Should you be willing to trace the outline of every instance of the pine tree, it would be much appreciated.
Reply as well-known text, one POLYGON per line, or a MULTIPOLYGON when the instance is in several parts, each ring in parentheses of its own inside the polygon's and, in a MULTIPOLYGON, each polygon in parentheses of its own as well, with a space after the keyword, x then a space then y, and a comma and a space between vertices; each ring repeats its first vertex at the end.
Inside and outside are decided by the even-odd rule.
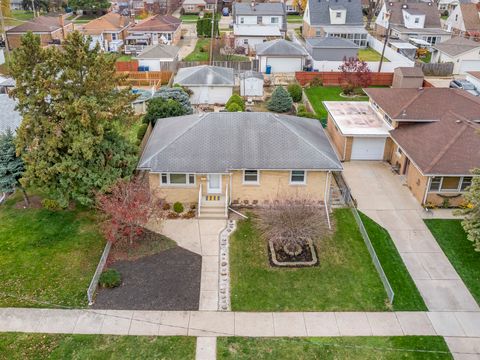
POLYGON ((134 97, 128 89, 118 90, 123 81, 115 72, 115 57, 100 52, 98 46, 90 49, 90 41, 77 32, 69 34, 61 50, 55 47, 41 48, 39 37, 29 33, 22 38, 22 46, 14 51, 10 68, 17 85, 12 94, 18 101, 18 109, 24 119, 17 133, 17 151, 25 162, 25 171, 20 182, 26 187, 35 186, 47 192, 63 206, 67 206, 70 200, 76 200, 85 205, 93 205, 95 192, 107 190, 117 179, 131 176, 137 159, 136 148, 120 134, 118 130, 135 120, 131 103, 134 97))
POLYGON ((460 210, 461 215, 464 215, 464 220, 462 221, 462 225, 467 234, 467 238, 474 243, 475 251, 480 251, 480 168, 472 171, 472 175, 478 175, 473 177, 471 185, 468 189, 464 196, 467 204, 465 208, 460 210))
POLYGON ((25 205, 28 206, 29 204, 28 196, 23 188, 20 184, 19 181, 24 171, 24 164, 21 158, 16 155, 15 139, 13 133, 10 129, 7 129, 6 133, 0 135, 0 192, 11 193, 17 188, 21 189, 24 197, 25 205))
POLYGON ((270 100, 267 105, 268 109, 275 112, 281 113, 290 111, 292 109, 293 101, 291 95, 281 86, 277 86, 273 92, 270 100))

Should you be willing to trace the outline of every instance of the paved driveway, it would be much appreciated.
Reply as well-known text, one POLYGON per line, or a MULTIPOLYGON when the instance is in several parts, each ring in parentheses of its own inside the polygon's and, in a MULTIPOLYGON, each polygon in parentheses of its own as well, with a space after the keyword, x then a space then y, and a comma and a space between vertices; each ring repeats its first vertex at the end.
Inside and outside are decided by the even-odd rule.
POLYGON ((430 311, 480 311, 479 307, 452 266, 423 221, 424 211, 408 189, 402 182, 402 178, 392 173, 388 164, 377 162, 344 162, 344 175, 347 183, 351 189, 353 197, 357 200, 359 210, 363 212, 382 226, 388 230, 406 266, 417 286, 427 306, 430 311))

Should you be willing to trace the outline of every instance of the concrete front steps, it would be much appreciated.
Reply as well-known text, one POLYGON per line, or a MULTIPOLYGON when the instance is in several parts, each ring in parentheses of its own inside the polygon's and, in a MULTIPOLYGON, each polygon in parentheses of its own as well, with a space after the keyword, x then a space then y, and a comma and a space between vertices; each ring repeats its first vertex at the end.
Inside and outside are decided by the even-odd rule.
POLYGON ((208 196, 203 196, 201 203, 199 219, 219 219, 223 220, 228 218, 225 211, 225 197, 221 195, 219 200, 207 200, 208 196))

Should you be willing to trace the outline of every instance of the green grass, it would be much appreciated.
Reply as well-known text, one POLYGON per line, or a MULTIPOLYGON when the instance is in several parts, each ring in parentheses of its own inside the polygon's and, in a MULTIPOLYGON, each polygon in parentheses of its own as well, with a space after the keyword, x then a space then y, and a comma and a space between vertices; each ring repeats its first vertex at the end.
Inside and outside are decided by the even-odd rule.
POLYGON ((248 220, 240 221, 237 230, 231 239, 230 251, 231 267, 231 296, 232 310, 237 311, 339 311, 386 310, 386 294, 363 241, 350 209, 337 209, 334 213, 336 230, 334 234, 323 239, 317 244, 320 262, 318 266, 305 268, 287 269, 274 268, 269 265, 266 240, 262 239, 254 225, 255 221, 251 216, 248 220))
MULTIPOLYGON (((366 48, 364 49, 359 49, 358 52, 358 57, 360 60, 372 62, 379 62, 381 58, 381 54, 375 50, 371 48, 366 48)), ((389 62, 389 60, 384 56, 383 62, 389 62)))
POLYGON ((43 359, 56 360, 71 359, 84 360, 97 359, 145 359, 180 360, 195 359, 195 337, 151 337, 129 336, 89 335, 32 334, 10 333, 2 333, 0 337, 0 358, 4 357, 13 360, 34 359, 38 360, 43 359))
POLYGON ((427 52, 426 56, 418 58, 420 59, 418 60, 420 60, 425 63, 430 63, 432 55, 432 53, 431 52, 427 52))
POLYGON ((190 15, 181 15, 180 18, 183 22, 190 23, 196 23, 198 18, 198 15, 188 14, 190 15))
POLYGON ((434 360, 453 359, 443 338, 431 336, 406 336, 402 337, 345 337, 305 338, 259 338, 223 337, 217 339, 217 360, 248 360, 252 359, 263 360, 275 359, 290 360, 332 359, 339 360, 355 360, 359 359, 366 360, 394 360, 398 359, 411 360, 434 360))
POLYGON ((303 16, 301 15, 287 15, 287 23, 302 23, 303 21, 303 16))
POLYGON ((119 56, 116 60, 118 62, 126 62, 130 61, 135 57, 131 55, 127 55, 123 54, 119 56))
POLYGON ((365 227, 385 273, 395 294, 393 305, 394 310, 399 311, 426 311, 428 310, 422 298, 402 260, 388 232, 383 228, 365 215, 360 213, 360 216, 365 227))
POLYGON ((210 40, 209 38, 206 38, 202 39, 198 39, 198 40, 193 51, 184 58, 184 61, 209 61, 209 52, 210 40))
POLYGON ((477 302, 480 304, 480 252, 474 251, 473 243, 467 239, 467 236, 461 224, 461 220, 451 219, 427 219, 425 222, 440 246, 477 302))
POLYGON ((19 10, 11 10, 10 16, 4 15, 6 16, 5 21, 5 26, 17 26, 25 22, 26 21, 33 19, 33 12, 31 11, 19 10))
POLYGON ((22 198, 17 194, 0 207, 0 307, 14 306, 50 307, 56 305, 83 307, 87 306, 86 290, 96 267, 105 243, 99 232, 97 221, 91 212, 79 210, 50 211, 45 209, 18 209, 13 205, 22 198), (44 302, 47 304, 37 303, 28 299, 44 302))
POLYGON ((317 114, 321 118, 327 118, 327 111, 323 105, 321 101, 368 101, 368 96, 351 98, 346 99, 346 98, 339 96, 342 91, 340 87, 333 86, 331 87, 310 87, 304 89, 307 96, 312 106, 317 114))

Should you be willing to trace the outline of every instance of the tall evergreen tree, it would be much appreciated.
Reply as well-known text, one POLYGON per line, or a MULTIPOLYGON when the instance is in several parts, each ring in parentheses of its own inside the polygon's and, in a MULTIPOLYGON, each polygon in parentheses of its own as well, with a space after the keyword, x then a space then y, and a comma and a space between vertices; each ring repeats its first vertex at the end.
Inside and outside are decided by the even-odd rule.
POLYGON ((28 198, 24 189, 20 184, 19 181, 24 171, 24 164, 21 158, 16 155, 16 148, 14 140, 15 140, 13 133, 10 129, 7 129, 6 133, 0 135, 0 192, 9 193, 14 192, 18 187, 22 192, 24 197, 25 205, 28 206, 29 204, 28 198))
POLYGON ((271 111, 280 113, 289 112, 292 108, 293 102, 292 98, 289 93, 285 89, 285 88, 281 86, 277 86, 273 92, 270 100, 267 104, 267 108, 271 111))
POLYGON ((98 45, 91 49, 90 41, 76 31, 68 35, 62 50, 55 47, 41 48, 39 37, 30 33, 23 37, 21 47, 14 52, 11 64, 11 73, 17 85, 12 94, 18 101, 18 109, 23 118, 17 137, 17 152, 21 154, 26 168, 21 181, 24 186, 33 185, 49 192, 62 206, 66 206, 70 200, 76 200, 85 205, 92 205, 96 192, 105 190, 119 178, 130 177, 137 159, 135 146, 118 133, 118 129, 135 119, 131 103, 133 97, 128 89, 118 90, 123 81, 115 72, 114 57, 100 52, 98 45))

